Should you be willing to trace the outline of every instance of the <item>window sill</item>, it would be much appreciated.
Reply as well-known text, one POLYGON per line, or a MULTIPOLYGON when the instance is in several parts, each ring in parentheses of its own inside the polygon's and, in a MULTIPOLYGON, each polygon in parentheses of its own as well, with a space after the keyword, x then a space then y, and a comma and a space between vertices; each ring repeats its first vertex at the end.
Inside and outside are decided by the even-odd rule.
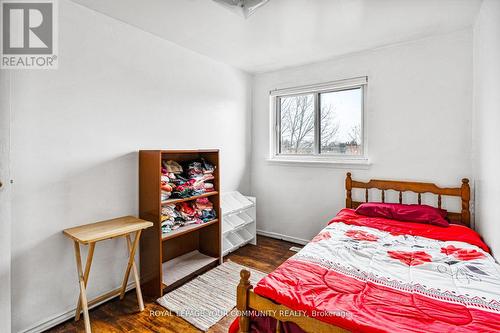
POLYGON ((303 158, 273 157, 266 159, 267 163, 277 165, 297 166, 302 167, 325 167, 349 169, 367 169, 372 165, 368 158, 340 158, 336 159, 330 158, 303 158))

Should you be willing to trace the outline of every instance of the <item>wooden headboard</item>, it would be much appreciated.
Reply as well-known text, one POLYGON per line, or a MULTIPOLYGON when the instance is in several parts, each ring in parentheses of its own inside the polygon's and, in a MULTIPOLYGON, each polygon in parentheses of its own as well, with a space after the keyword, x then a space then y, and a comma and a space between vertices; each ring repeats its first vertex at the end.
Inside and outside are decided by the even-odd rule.
POLYGON ((393 190, 399 192, 399 203, 403 203, 403 192, 413 192, 418 194, 418 204, 421 204, 421 193, 431 193, 437 195, 437 207, 441 209, 442 196, 455 196, 461 198, 461 212, 448 212, 447 218, 453 223, 464 225, 470 228, 470 212, 469 208, 470 192, 469 180, 464 178, 460 187, 452 188, 446 188, 440 187, 433 183, 384 180, 371 180, 367 182, 354 181, 351 177, 351 173, 348 171, 345 183, 346 191, 346 208, 357 208, 362 202, 352 201, 352 188, 358 188, 365 189, 365 202, 369 202, 369 189, 377 189, 381 190, 381 202, 385 202, 385 190, 393 190))

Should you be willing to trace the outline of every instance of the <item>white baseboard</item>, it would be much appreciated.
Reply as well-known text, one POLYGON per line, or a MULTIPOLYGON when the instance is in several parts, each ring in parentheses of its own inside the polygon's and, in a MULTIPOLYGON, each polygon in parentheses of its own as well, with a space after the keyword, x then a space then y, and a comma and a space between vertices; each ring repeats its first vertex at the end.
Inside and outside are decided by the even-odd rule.
POLYGON ((262 230, 257 230, 257 234, 259 235, 266 236, 272 238, 279 239, 299 244, 304 245, 305 245, 311 241, 309 240, 303 239, 285 235, 273 232, 266 231, 262 230))
MULTIPOLYGON (((62 323, 75 316, 76 307, 65 312, 42 321, 25 330, 18 332, 21 333, 38 333, 43 332, 61 323, 62 323)), ((113 298, 118 296, 111 296, 111 297, 93 305, 88 308, 91 309, 108 301, 113 298)), ((132 282, 127 285, 126 291, 128 291, 135 288, 135 284, 136 283, 132 282)), ((80 320, 83 320, 83 316, 82 316, 80 320)), ((90 318, 90 319, 92 323, 92 318, 90 318)), ((104 295, 105 293, 101 294, 104 295)))
MULTIPOLYGON (((74 317, 76 309, 76 307, 65 312, 42 321, 25 330, 18 332, 21 333, 40 333, 45 331, 49 329, 74 317)), ((309 240, 294 237, 272 232, 261 230, 257 230, 258 235, 266 236, 272 238, 279 239, 303 245, 309 243, 309 240)), ((113 296, 107 299, 106 299, 99 303, 92 305, 89 309, 93 308, 108 301, 117 296, 113 296)), ((127 291, 135 288, 135 284, 136 283, 132 282, 127 285, 127 291)))

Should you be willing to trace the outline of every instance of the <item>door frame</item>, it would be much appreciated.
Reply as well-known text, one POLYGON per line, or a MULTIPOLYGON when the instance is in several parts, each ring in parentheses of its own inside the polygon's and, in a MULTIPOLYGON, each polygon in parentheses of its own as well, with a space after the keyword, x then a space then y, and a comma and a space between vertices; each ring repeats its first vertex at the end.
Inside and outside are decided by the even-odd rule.
POLYGON ((11 99, 12 79, 13 75, 12 70, 1 70, 0 73, 0 181, 2 185, 0 188, 0 296, 0 332, 11 333, 11 224, 11 191, 10 168, 10 141, 11 119, 11 99))

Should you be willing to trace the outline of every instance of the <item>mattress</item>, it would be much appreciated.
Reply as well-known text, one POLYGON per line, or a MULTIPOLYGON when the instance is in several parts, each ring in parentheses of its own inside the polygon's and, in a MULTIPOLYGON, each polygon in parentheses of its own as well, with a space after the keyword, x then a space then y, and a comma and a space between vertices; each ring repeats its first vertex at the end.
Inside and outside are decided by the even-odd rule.
MULTIPOLYGON (((315 238, 300 251, 259 282, 254 288, 254 292, 321 321, 355 332, 500 332, 500 268, 477 233, 466 227, 452 224, 448 227, 440 227, 424 224, 361 216, 350 209, 343 209, 315 238)), ((261 317, 252 319, 251 329, 255 332, 273 332, 276 324, 272 318, 261 317)), ((301 331, 295 324, 285 323, 282 331, 295 332, 301 331)), ((237 323, 233 323, 231 331, 237 330, 237 323)))

